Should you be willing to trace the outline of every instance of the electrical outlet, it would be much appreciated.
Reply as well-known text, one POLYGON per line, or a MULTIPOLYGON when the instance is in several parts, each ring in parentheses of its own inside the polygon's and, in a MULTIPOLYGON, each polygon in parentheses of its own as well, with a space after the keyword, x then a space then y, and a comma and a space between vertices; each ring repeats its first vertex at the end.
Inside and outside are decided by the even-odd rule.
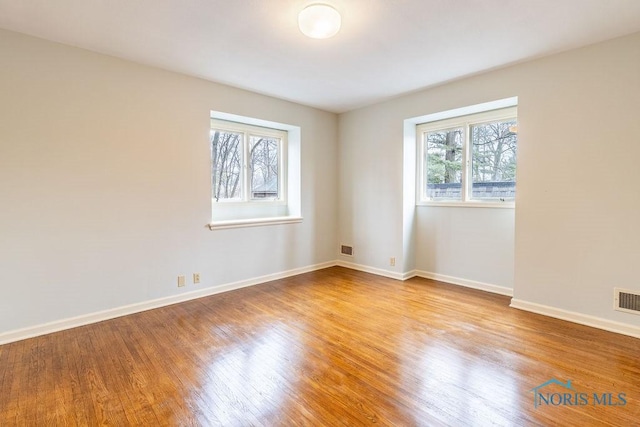
POLYGON ((396 260, 396 258, 395 257, 391 257, 390 260, 390 266, 395 266, 396 260))
POLYGON ((195 284, 199 284, 200 282, 200 273, 193 273, 193 283, 195 284))
POLYGON ((184 287, 186 283, 186 279, 184 275, 180 275, 177 277, 177 281, 178 287, 184 287))

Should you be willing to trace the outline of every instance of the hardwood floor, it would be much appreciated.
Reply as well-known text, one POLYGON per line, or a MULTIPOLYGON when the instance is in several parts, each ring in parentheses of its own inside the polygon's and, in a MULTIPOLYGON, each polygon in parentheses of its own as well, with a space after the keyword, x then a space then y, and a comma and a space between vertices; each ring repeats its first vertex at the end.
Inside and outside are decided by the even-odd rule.
POLYGON ((402 282, 337 267, 27 340, 0 346, 0 425, 226 425, 423 425, 476 426, 499 425, 627 426, 640 425, 640 340, 508 308, 509 298, 417 278, 402 282), (543 397, 535 408, 533 388, 553 378, 565 384, 570 380, 571 390, 553 383, 539 390, 543 397))

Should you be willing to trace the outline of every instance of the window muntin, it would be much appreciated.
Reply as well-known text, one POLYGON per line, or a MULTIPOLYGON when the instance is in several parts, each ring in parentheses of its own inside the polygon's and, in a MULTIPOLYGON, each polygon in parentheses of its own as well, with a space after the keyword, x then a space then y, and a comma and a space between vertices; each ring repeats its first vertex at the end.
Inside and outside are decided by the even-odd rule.
POLYGON ((212 120, 211 136, 212 196, 213 203, 224 202, 285 202, 286 174, 286 148, 287 132, 278 130, 219 120, 212 120))
POLYGON ((418 146, 420 163, 419 201, 424 202, 450 202, 454 203, 477 202, 513 202, 515 196, 517 140, 517 114, 516 107, 490 111, 417 125, 418 146))

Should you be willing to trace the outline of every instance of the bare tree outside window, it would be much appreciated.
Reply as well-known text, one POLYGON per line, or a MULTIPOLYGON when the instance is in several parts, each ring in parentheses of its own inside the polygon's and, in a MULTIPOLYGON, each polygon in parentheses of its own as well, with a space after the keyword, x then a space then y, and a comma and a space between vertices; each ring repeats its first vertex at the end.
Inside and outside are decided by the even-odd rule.
POLYGON ((251 176, 251 196, 253 199, 270 198, 279 198, 279 178, 278 176, 280 152, 279 154, 280 140, 276 138, 270 138, 264 137, 250 136, 250 147, 249 164, 251 176))
POLYGON ((470 134, 472 153, 472 198, 483 198, 488 193, 494 196, 498 193, 499 197, 515 198, 517 134, 513 130, 516 125, 516 119, 472 125, 470 134))
POLYGON ((213 200, 217 202, 226 200, 246 202, 252 200, 280 200, 280 193, 281 183, 280 171, 283 139, 277 136, 272 136, 240 130, 226 130, 222 128, 212 128, 210 140, 211 144, 211 153, 213 200))
POLYGON ((242 166, 242 144, 243 134, 218 130, 212 130, 211 135, 213 194, 213 200, 218 201, 221 199, 237 199, 242 197, 241 172, 242 166))

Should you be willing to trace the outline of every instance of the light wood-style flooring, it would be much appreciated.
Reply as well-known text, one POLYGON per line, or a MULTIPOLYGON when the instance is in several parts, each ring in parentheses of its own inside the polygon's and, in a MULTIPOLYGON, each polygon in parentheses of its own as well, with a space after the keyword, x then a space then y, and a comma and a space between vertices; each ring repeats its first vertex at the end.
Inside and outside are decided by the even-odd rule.
POLYGON ((315 425, 322 426, 362 425, 431 426, 588 426, 593 425, 640 426, 640 340, 509 308, 509 298, 419 278, 402 282, 336 267, 18 342, 0 346, 0 426, 72 425, 279 426, 315 425), (551 399, 586 396, 589 404, 534 404, 534 388, 551 379, 571 383, 572 391, 555 383, 543 388, 551 399), (594 404, 593 395, 611 394, 610 404, 594 404))

